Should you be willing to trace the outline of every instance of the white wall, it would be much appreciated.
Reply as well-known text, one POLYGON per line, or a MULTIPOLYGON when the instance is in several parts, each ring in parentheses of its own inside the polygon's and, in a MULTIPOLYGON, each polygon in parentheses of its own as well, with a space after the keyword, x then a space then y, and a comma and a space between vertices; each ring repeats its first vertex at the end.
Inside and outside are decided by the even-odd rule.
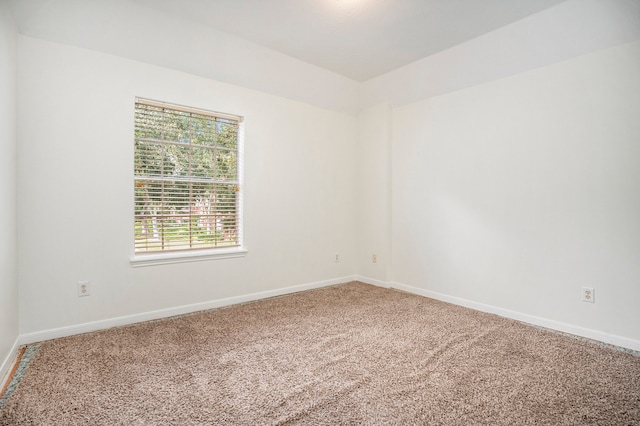
POLYGON ((391 188, 390 184, 391 162, 391 108, 386 104, 380 104, 363 109, 358 116, 358 154, 356 186, 357 194, 355 199, 357 219, 356 224, 357 242, 356 266, 358 275, 381 282, 388 282, 391 263, 391 242, 390 238, 391 226, 391 188), (377 259, 376 263, 372 262, 374 253, 377 259))
POLYGON ((16 77, 17 63, 17 29, 6 3, 0 0, 0 198, 2 205, 0 209, 0 229, 2 233, 0 240, 0 385, 12 358, 11 350, 18 338, 18 286, 17 263, 17 211, 16 154, 17 132, 17 81, 16 77))
POLYGON ((413 287, 608 334, 640 341, 640 211, 640 41, 583 56, 508 78, 397 108, 393 112, 392 207, 392 281, 413 287), (581 286, 596 287, 596 304, 580 302, 581 286))
POLYGON ((117 317, 349 276, 355 273, 354 186, 355 179, 356 119, 352 116, 172 70, 82 49, 20 36, 19 143, 20 315, 20 332, 24 334, 117 317), (137 268, 131 268, 133 228, 133 109, 135 95, 245 116, 245 241, 249 254, 243 258, 137 268), (91 280, 91 297, 78 298, 75 285, 79 280, 91 280), (334 253, 340 253, 342 262, 334 262, 334 253))

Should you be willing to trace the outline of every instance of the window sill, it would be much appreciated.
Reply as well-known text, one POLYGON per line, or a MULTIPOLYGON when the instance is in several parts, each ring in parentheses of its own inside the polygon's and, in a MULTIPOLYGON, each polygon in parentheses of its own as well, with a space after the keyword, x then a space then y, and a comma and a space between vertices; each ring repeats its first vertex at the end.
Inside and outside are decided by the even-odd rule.
POLYGON ((141 267, 168 264, 201 261, 232 258, 237 258, 246 256, 247 250, 241 247, 235 247, 227 249, 206 250, 189 252, 179 252, 152 254, 135 254, 130 260, 132 267, 141 267))

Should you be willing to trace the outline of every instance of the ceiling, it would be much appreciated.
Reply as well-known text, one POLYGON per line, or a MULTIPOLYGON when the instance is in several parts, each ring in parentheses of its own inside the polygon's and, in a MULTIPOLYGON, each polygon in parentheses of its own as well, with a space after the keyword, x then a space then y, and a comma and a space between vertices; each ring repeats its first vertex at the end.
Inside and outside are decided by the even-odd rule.
MULTIPOLYGON (((561 3, 566 0, 123 0, 130 3, 158 10, 230 34, 357 81, 367 80, 482 35, 561 3)), ((31 16, 56 7, 60 0, 21 0, 13 2, 19 26, 28 22, 31 16)), ((71 4, 79 10, 87 5, 81 1, 65 1, 67 9, 71 4)), ((111 0, 91 0, 91 2, 107 2, 111 0)))

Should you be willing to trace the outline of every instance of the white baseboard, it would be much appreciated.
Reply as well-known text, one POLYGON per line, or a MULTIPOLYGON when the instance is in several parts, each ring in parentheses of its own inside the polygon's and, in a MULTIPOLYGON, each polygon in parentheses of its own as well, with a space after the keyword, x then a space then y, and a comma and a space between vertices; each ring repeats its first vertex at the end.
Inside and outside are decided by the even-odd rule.
POLYGON ((12 347, 0 366, 0 391, 3 389, 6 383, 10 379, 9 375, 14 365, 17 360, 18 355, 20 346, 20 338, 18 337, 15 341, 12 347))
POLYGON ((388 288, 390 288, 390 283, 388 282, 370 278, 361 276, 356 276, 355 279, 356 280, 361 282, 379 287, 388 288))
POLYGON ((395 282, 383 282, 363 277, 358 276, 355 278, 359 281, 382 287, 392 288, 427 297, 461 306, 489 313, 516 320, 530 324, 573 335, 636 351, 640 351, 640 341, 578 326, 523 313, 493 306, 457 297, 431 291, 395 282))
POLYGON ((343 277, 298 285, 272 290, 204 302, 147 312, 108 319, 47 330, 24 334, 19 337, 19 343, 22 345, 105 329, 159 319, 201 311, 239 304, 277 296, 349 282, 355 280, 355 275, 343 277))

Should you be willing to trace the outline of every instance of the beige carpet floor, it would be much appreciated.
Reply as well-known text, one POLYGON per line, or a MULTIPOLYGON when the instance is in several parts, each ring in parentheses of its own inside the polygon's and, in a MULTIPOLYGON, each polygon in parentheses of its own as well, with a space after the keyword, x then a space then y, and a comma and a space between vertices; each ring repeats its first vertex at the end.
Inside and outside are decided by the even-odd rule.
POLYGON ((277 424, 504 425, 582 425, 640 425, 640 360, 639 356, 487 314, 406 293, 357 283, 350 283, 207 312, 43 342, 19 384, 0 412, 1 425, 273 425, 277 424))

